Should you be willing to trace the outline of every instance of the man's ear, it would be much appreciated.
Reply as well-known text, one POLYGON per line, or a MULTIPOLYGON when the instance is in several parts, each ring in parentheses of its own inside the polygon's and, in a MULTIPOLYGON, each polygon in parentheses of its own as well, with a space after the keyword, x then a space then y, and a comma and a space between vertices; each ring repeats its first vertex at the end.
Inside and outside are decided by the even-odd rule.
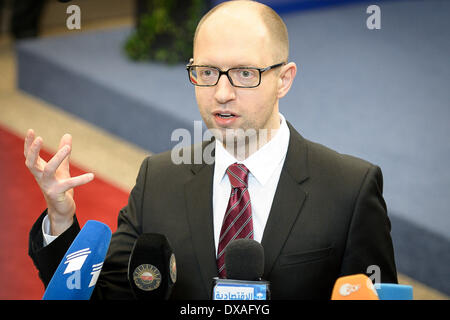
POLYGON ((294 80, 295 76, 296 76, 297 68, 296 64, 293 62, 291 62, 281 67, 282 68, 279 75, 278 84, 278 97, 279 99, 285 96, 290 89, 294 80))

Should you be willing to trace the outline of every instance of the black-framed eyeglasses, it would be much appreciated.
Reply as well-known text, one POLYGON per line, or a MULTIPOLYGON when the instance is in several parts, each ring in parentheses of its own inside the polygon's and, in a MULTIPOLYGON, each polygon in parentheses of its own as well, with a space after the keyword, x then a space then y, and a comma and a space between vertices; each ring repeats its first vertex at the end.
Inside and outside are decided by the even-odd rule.
POLYGON ((187 69, 190 82, 196 86, 207 87, 215 86, 219 81, 221 75, 225 74, 233 86, 241 88, 253 88, 259 86, 261 82, 261 74, 266 71, 279 67, 285 64, 285 62, 272 65, 264 68, 248 67, 241 67, 231 68, 225 71, 223 71, 217 67, 205 65, 192 65, 192 58, 185 68, 187 69))

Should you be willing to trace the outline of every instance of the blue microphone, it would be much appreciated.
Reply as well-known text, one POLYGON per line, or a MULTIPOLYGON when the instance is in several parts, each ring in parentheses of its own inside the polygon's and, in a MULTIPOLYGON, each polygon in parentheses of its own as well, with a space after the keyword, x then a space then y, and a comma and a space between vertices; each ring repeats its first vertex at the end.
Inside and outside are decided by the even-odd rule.
POLYGON ((380 300, 413 300, 413 290, 412 286, 386 283, 376 283, 374 286, 376 290, 380 300))
POLYGON ((110 229, 107 225, 97 221, 89 220, 82 229, 77 236, 66 253, 49 283, 42 299, 45 300, 89 300, 101 271, 110 242, 112 233, 110 229))

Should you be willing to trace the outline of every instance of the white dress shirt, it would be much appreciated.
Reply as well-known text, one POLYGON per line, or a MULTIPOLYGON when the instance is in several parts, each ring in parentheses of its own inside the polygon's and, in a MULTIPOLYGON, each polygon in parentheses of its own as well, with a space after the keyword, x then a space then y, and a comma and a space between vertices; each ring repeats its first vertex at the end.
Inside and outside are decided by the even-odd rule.
POLYGON ((250 196, 252 212, 253 226, 254 233, 253 234, 254 240, 261 242, 263 234, 268 218, 288 148, 290 133, 284 117, 280 113, 280 127, 272 139, 249 157, 243 161, 238 161, 226 150, 221 142, 216 139, 215 154, 215 164, 213 186, 213 212, 214 234, 216 253, 217 254, 219 239, 223 220, 230 196, 231 188, 228 176, 226 173, 227 167, 236 162, 244 164, 250 172, 248 178, 248 191, 250 196))
POLYGON ((51 242, 57 238, 57 236, 54 236, 50 234, 50 222, 48 216, 49 215, 46 215, 43 220, 42 226, 43 238, 43 245, 44 247, 51 243, 51 242))
MULTIPOLYGON (((215 153, 215 164, 213 186, 213 214, 215 247, 217 252, 218 245, 223 218, 227 207, 231 190, 231 186, 229 180, 226 170, 228 166, 236 162, 244 164, 250 171, 248 179, 248 189, 251 201, 253 225, 253 234, 254 240, 261 242, 265 226, 266 225, 279 179, 285 159, 288 147, 290 135, 284 116, 280 114, 280 127, 272 139, 249 157, 242 162, 235 159, 224 147, 220 141, 216 140, 215 153)), ((44 237, 44 246, 49 244, 58 237, 50 235, 50 222, 47 215, 42 222, 42 230, 44 237)))

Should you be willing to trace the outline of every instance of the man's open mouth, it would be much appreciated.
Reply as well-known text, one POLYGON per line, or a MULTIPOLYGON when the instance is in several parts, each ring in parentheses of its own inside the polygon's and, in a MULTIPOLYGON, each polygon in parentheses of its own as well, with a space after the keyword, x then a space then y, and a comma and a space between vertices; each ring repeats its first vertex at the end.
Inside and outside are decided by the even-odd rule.
POLYGON ((220 113, 215 113, 215 115, 223 119, 229 119, 235 117, 236 115, 232 113, 222 112, 220 113))
POLYGON ((230 118, 235 116, 231 114, 230 114, 217 114, 218 116, 225 119, 230 118))

